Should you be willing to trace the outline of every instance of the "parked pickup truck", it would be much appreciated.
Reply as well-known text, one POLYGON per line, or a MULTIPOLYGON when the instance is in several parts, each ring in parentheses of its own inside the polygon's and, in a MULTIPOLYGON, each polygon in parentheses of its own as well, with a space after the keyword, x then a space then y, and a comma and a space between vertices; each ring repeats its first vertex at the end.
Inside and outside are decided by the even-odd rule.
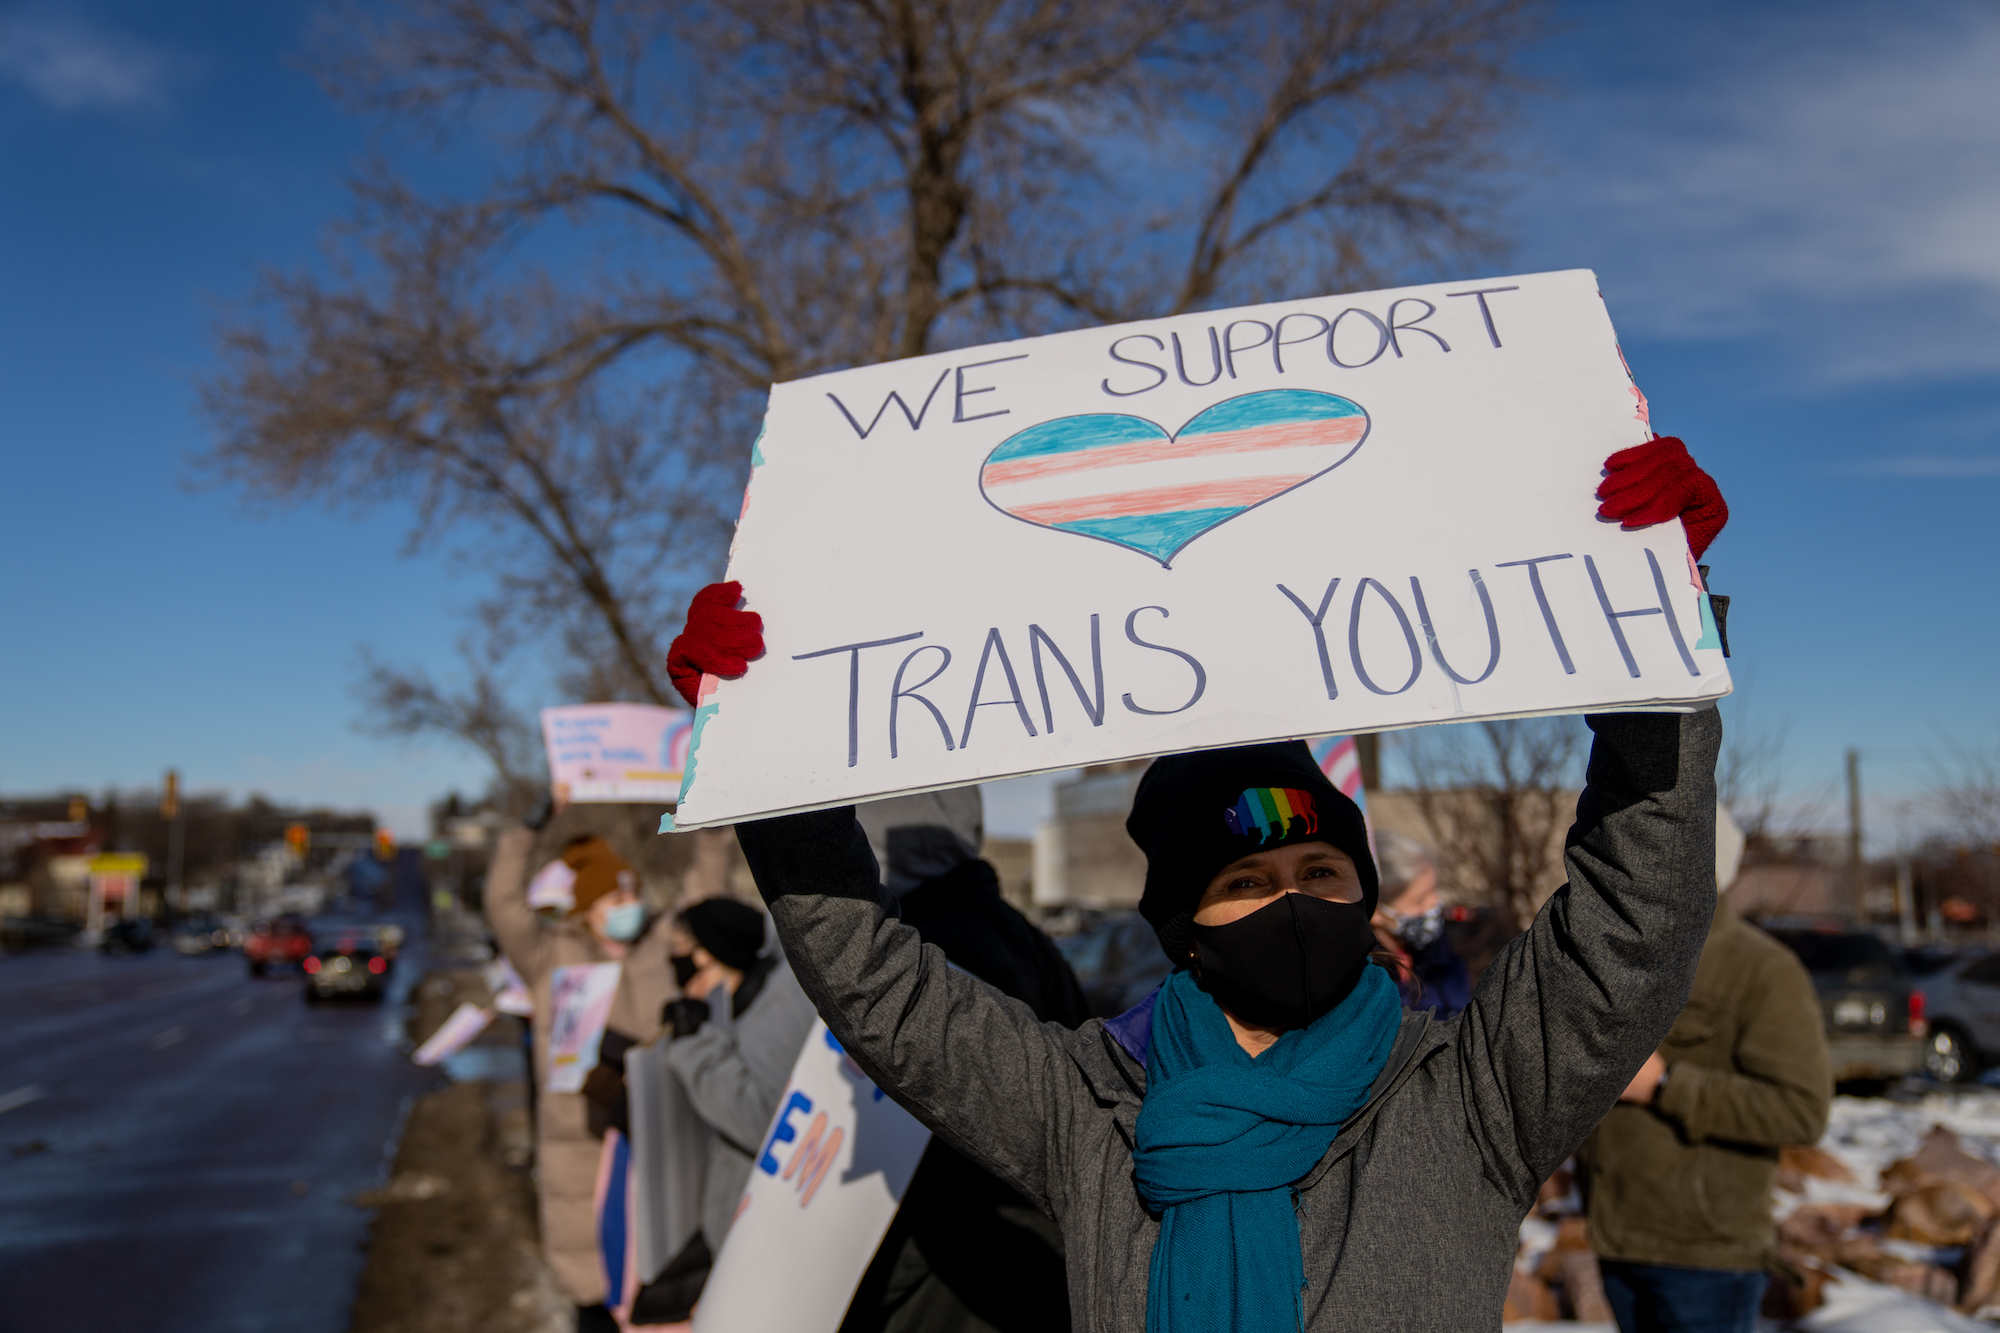
POLYGON ((1805 925, 1768 921, 1762 928, 1797 953, 1811 975, 1822 1007, 1835 1080, 1890 1080, 1923 1070, 1927 1027, 1925 997, 1896 949, 1876 935, 1838 925, 1805 925))

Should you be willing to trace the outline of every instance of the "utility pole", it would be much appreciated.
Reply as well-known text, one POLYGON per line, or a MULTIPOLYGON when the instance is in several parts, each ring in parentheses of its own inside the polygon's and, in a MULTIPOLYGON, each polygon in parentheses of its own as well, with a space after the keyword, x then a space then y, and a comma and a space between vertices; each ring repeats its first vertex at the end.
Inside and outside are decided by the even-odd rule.
POLYGON ((171 912, 186 915, 185 889, 183 882, 184 850, 184 821, 177 770, 168 769, 164 777, 160 813, 169 823, 169 837, 167 901, 171 912))
POLYGON ((1371 793, 1380 788, 1380 735, 1376 733, 1367 733, 1355 737, 1357 763, 1361 774, 1364 789, 1371 793))
POLYGON ((1857 749, 1849 748, 1846 753, 1846 773, 1848 792, 1849 817, 1848 850, 1849 875, 1852 897, 1850 907, 1852 916, 1857 920, 1861 918, 1864 905, 1864 869, 1862 847, 1862 817, 1859 754, 1857 749))
POLYGON ((1895 867, 1895 897, 1901 943, 1906 947, 1914 946, 1919 939, 1914 899, 1913 871, 1908 832, 1909 814, 1909 801, 1900 801, 1897 806, 1897 849, 1895 867))
POLYGON ((1898 856, 1896 866, 1896 893, 1899 922, 1900 938, 1903 945, 1912 946, 1919 942, 1914 908, 1911 863, 1907 852, 1898 856))

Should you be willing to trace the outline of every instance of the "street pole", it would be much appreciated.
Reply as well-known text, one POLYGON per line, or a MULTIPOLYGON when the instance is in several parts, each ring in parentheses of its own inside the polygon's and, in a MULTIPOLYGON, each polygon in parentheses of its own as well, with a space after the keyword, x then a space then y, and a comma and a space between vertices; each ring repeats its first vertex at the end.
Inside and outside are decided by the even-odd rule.
POLYGON ((1355 737, 1357 763, 1360 770, 1364 789, 1372 793, 1380 787, 1380 736, 1376 733, 1368 733, 1355 737))
POLYGON ((1848 850, 1849 878, 1852 894, 1851 911, 1856 920, 1861 919, 1864 897, 1864 872, 1862 850, 1862 819, 1859 754, 1857 749, 1849 748, 1846 753, 1846 773, 1848 792, 1849 818, 1848 850))
POLYGON ((1896 872, 1896 892, 1901 942, 1907 947, 1917 943, 1917 929, 1912 892, 1912 879, 1910 859, 1907 854, 1900 854, 1897 859, 1896 872))
POLYGON ((170 914, 186 915, 185 892, 183 882, 184 822, 177 770, 169 769, 165 775, 162 792, 161 814, 169 821, 169 841, 167 898, 170 914))

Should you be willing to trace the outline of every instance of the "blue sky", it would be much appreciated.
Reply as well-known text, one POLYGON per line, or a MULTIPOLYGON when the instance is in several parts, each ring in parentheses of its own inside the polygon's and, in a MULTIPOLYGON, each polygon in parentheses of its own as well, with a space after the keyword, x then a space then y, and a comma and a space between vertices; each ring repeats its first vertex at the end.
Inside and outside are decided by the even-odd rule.
MULTIPOLYGON (((2000 90, 2000 14, 1981 4, 1600 3, 1571 6, 1564 29, 1532 53, 1543 82, 1512 145, 1528 163, 1511 217, 1520 245, 1483 272, 1594 267, 1660 430, 1680 434, 1726 489, 1735 519, 1710 553, 1718 587, 1736 597, 1731 632, 1750 725, 1785 728, 1784 782, 1806 810, 1835 793, 1843 749, 1862 749, 1875 833, 1886 838, 1940 743, 2000 744, 1991 666, 2000 647, 1994 508, 2000 501, 2000 90)), ((255 513, 230 494, 193 487, 189 458, 205 441, 191 385, 210 364, 210 330, 261 269, 307 265, 346 206, 344 180, 376 147, 368 124, 331 104, 304 70, 302 53, 318 7, 302 0, 204 0, 171 6, 84 2, 0 7, 0 353, 0 451, 7 501, 0 525, 0 792, 147 785, 172 764, 196 787, 375 807, 406 833, 445 787, 482 785, 478 762, 439 746, 406 746, 356 734, 353 688, 363 647, 449 672, 460 609, 482 589, 478 575, 433 552, 402 556, 405 514, 255 513)), ((1045 799, 1045 781, 994 794, 994 826, 1024 832, 1045 799)))

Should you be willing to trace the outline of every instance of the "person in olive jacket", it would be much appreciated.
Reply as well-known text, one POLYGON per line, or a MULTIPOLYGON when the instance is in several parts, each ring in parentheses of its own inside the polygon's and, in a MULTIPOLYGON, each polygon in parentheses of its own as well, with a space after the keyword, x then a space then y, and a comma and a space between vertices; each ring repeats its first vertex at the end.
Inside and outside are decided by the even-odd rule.
POLYGON ((1661 1045, 1580 1152, 1590 1243, 1600 1259, 1608 1298, 1622 1333, 1753 1329, 1775 1240, 1771 1191, 1781 1146, 1812 1144, 1825 1132, 1832 1093, 1831 1067, 1818 1000, 1808 972, 1790 950, 1737 915, 1726 898, 1744 843, 1726 811, 1717 811, 1717 904, 1689 1000, 1661 1045))

